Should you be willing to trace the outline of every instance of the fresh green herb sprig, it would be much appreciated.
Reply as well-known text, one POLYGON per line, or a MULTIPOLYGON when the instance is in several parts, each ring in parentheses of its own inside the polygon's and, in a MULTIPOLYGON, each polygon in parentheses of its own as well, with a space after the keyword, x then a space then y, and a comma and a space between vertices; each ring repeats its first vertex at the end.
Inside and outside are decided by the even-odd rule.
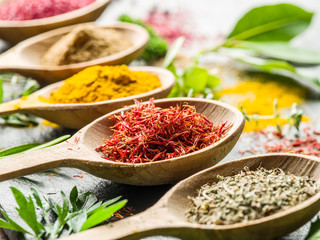
MULTIPOLYGON (((271 115, 261 115, 255 114, 249 115, 243 107, 244 106, 240 106, 240 110, 245 118, 248 122, 254 121, 257 125, 259 124, 259 120, 266 119, 270 119, 285 118, 285 117, 280 115, 278 108, 277 102, 277 98, 274 102, 273 107, 273 112, 275 112, 271 115)), ((298 107, 297 103, 293 103, 291 107, 290 114, 286 117, 289 125, 295 127, 298 132, 302 120, 303 114, 303 110, 299 108, 298 107)), ((276 125, 278 131, 281 132, 281 128, 279 124, 276 125)))
POLYGON ((290 41, 308 28, 314 14, 294 5, 281 3, 283 4, 268 5, 257 7, 250 10, 236 23, 233 29, 227 36, 222 43, 209 50, 204 50, 199 53, 199 57, 209 52, 213 52, 226 54, 230 57, 249 65, 254 68, 260 71, 288 76, 316 92, 320 95, 320 78, 314 73, 305 74, 307 67, 297 67, 296 65, 320 64, 320 53, 312 50, 301 47, 293 46, 290 41), (234 53, 240 49, 244 50, 241 57, 234 53))
POLYGON ((139 25, 143 27, 148 31, 149 35, 149 41, 147 46, 141 57, 141 59, 142 59, 149 63, 153 60, 154 60, 158 59, 166 55, 168 49, 168 45, 167 41, 157 34, 155 32, 153 28, 145 23, 141 20, 137 19, 134 19, 129 16, 125 14, 124 14, 119 17, 119 21, 131 23, 139 25))
POLYGON ((3 210, 0 210, 5 219, 0 219, 0 227, 16 231, 33 236, 37 239, 57 239, 62 234, 67 235, 86 230, 99 224, 110 218, 116 212, 122 208, 127 202, 127 200, 118 201, 121 197, 114 198, 105 202, 99 201, 92 192, 86 192, 80 195, 79 195, 76 185, 70 193, 69 200, 65 193, 61 191, 62 204, 57 203, 51 198, 47 196, 40 196, 38 192, 33 188, 31 188, 32 196, 27 197, 17 189, 11 186, 11 190, 18 205, 16 209, 21 221, 25 223, 27 227, 22 226, 9 217, 7 213, 3 210), (55 219, 52 224, 48 216, 54 214, 55 219), (36 208, 40 209, 40 214, 37 214, 36 208))
POLYGON ((0 151, 0 159, 10 156, 24 153, 42 149, 56 144, 61 142, 69 138, 71 136, 69 135, 64 135, 48 142, 43 144, 35 143, 29 143, 17 146, 0 151))
MULTIPOLYGON (((14 99, 23 96, 27 96, 39 89, 39 85, 35 80, 16 75, 16 74, 7 73, 5 74, 1 74, 0 77, 0 103, 2 103, 5 98, 14 99), (5 82, 10 84, 11 88, 15 88, 18 83, 19 82, 23 82, 24 84, 23 90, 19 92, 12 92, 10 95, 6 96, 4 95, 3 86, 5 82)), ((19 113, 14 113, 16 114, 11 114, 3 116, 1 116, 2 122, 3 124, 18 127, 26 127, 32 125, 38 125, 39 122, 35 116, 29 114, 19 113)))
POLYGON ((214 91, 216 87, 220 85, 220 79, 214 75, 210 74, 208 70, 200 66, 198 62, 196 61, 190 66, 184 69, 183 69, 182 73, 178 73, 178 69, 174 65, 174 59, 179 50, 184 42, 184 38, 180 37, 173 43, 167 54, 164 59, 163 67, 168 69, 175 75, 176 79, 176 83, 168 97, 196 97, 214 99, 214 91))

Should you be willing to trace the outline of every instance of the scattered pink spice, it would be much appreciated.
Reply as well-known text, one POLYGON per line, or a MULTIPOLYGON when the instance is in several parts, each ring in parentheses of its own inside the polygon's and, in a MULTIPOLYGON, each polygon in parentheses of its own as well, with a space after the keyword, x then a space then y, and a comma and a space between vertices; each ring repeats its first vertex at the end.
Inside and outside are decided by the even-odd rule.
POLYGON ((184 9, 180 10, 174 12, 164 11, 154 8, 149 13, 147 17, 144 21, 152 26, 158 34, 171 43, 176 39, 181 36, 185 36, 185 43, 188 45, 192 44, 195 41, 201 40, 205 40, 205 37, 198 34, 194 34, 194 25, 190 13, 184 9))
POLYGON ((72 11, 81 8, 90 4, 96 0, 14 0, 5 3, 0 6, 0 19, 3 20, 17 20, 15 21, 38 19, 43 18, 50 17, 72 11))

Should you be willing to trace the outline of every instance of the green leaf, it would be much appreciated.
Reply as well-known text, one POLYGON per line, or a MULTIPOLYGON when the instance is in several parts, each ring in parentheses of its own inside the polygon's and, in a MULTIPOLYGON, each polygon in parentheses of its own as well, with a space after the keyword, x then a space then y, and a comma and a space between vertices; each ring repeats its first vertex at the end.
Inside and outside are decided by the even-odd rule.
POLYGON ((3 101, 3 80, 4 79, 0 78, 0 103, 4 102, 3 101))
POLYGON ((207 86, 212 89, 213 89, 218 86, 220 85, 220 78, 217 77, 210 74, 209 73, 207 80, 207 86))
POLYGON ((100 206, 96 207, 94 207, 94 206, 87 210, 88 214, 88 215, 92 215, 93 213, 97 212, 110 205, 118 201, 119 199, 120 201, 121 196, 119 196, 117 197, 112 199, 102 204, 100 202, 100 206))
POLYGON ((34 198, 36 201, 37 206, 40 206, 38 207, 43 208, 43 205, 40 197, 39 194, 36 190, 37 189, 31 188, 32 194, 34 198))
POLYGON ((76 186, 74 186, 70 193, 69 199, 72 206, 72 211, 74 212, 79 210, 77 206, 78 191, 76 186))
POLYGON ((16 155, 24 153, 42 149, 56 144, 70 137, 70 135, 65 135, 60 137, 46 143, 39 145, 41 144, 35 143, 25 144, 21 145, 11 148, 0 151, 0 159, 10 156, 16 155), (35 145, 32 147, 30 146, 35 145))
POLYGON ((208 77, 209 75, 207 70, 206 69, 195 66, 193 66, 186 69, 183 75, 184 83, 186 87, 192 89, 196 92, 200 92, 203 91, 206 86, 208 82, 208 77))
POLYGON ((19 207, 20 208, 16 208, 18 212, 20 217, 24 220, 33 231, 34 232, 36 236, 40 235, 39 223, 37 220, 35 209, 33 202, 31 197, 27 198, 17 189, 11 186, 11 190, 14 196, 19 207))
POLYGON ((57 138, 46 143, 40 145, 33 148, 29 149, 26 151, 24 152, 29 152, 33 151, 38 150, 49 147, 56 144, 61 142, 69 138, 71 136, 69 135, 64 135, 62 136, 57 138))
POLYGON ((237 57, 236 59, 240 61, 251 65, 255 67, 264 71, 273 73, 276 70, 286 70, 295 73, 296 71, 294 67, 290 64, 284 61, 276 60, 268 60, 255 57, 248 56, 244 56, 242 57, 237 57))
POLYGON ((311 227, 309 232, 308 235, 305 240, 319 240, 320 238, 320 219, 317 219, 316 221, 311 224, 311 227))
POLYGON ((163 67, 166 68, 171 65, 173 61, 183 44, 185 40, 185 38, 183 37, 179 37, 179 38, 175 40, 173 44, 172 44, 165 57, 163 63, 163 67))
POLYGON ((74 216, 70 218, 69 222, 68 223, 69 225, 72 229, 74 233, 80 232, 82 227, 86 221, 87 219, 87 215, 86 211, 82 210, 74 214, 74 216))
POLYGON ((7 222, 0 218, 0 227, 3 228, 14 230, 19 232, 31 234, 29 232, 22 227, 16 223, 9 217, 5 211, 1 210, 1 212, 5 218, 8 222, 7 222))
POLYGON ((233 40, 267 41, 288 41, 303 32, 309 25, 314 14, 305 10, 297 6, 290 4, 277 4, 275 5, 262 6, 253 9, 246 13, 237 23, 232 31, 226 39, 233 40))
POLYGON ((81 229, 81 231, 87 230, 88 229, 101 223, 112 216, 112 215, 123 207, 127 202, 127 200, 123 200, 110 206, 99 211, 98 211, 91 215, 83 225, 81 229))
POLYGON ((297 47, 289 45, 289 43, 285 42, 243 42, 239 45, 245 48, 253 50, 257 53, 268 57, 280 59, 293 62, 308 64, 320 64, 320 53, 313 50, 307 49, 301 47, 297 47))
POLYGON ((38 143, 29 143, 25 144, 17 146, 0 151, 0 157, 3 157, 19 153, 32 148, 41 145, 38 143))

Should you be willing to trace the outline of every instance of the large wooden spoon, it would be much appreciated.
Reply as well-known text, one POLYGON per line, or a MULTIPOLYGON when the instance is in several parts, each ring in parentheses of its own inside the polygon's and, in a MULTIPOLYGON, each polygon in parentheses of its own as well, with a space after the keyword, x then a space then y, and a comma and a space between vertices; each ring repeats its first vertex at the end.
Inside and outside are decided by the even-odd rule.
POLYGON ((122 163, 110 161, 101 158, 101 153, 96 152, 95 149, 104 143, 103 139, 108 139, 114 132, 109 128, 115 124, 107 116, 124 111, 128 111, 128 108, 117 110, 96 120, 76 133, 71 139, 52 147, 34 152, 24 154, 6 158, 1 164, 0 171, 0 181, 2 181, 21 176, 58 167, 72 167, 82 169, 99 177, 118 182, 135 185, 156 185, 169 183, 177 181, 187 177, 196 172, 209 167, 215 164, 225 157, 231 150, 237 141, 244 127, 244 119, 240 111, 233 107, 227 104, 211 100, 188 98, 170 98, 155 101, 156 106, 166 108, 186 103, 196 108, 196 111, 204 115, 215 125, 225 121, 234 122, 232 126, 225 137, 212 145, 195 152, 171 159, 160 161, 140 164, 122 163))
MULTIPOLYGON (((55 16, 40 19, 20 21, 10 21, 0 20, 0 38, 9 42, 10 43, 15 44, 21 41, 47 31, 71 25, 85 22, 89 22, 94 21, 100 16, 111 1, 112 0, 96 0, 91 4, 79 9, 69 12, 55 16)), ((4 2, 8 2, 8 0, 1 0, 0 5, 4 2)))
POLYGON ((48 98, 51 92, 56 90, 65 82, 63 81, 52 84, 34 93, 26 98, 23 98, 0 104, 0 115, 3 115, 11 113, 20 112, 29 113, 43 118, 59 124, 62 126, 70 128, 79 129, 88 124, 97 118, 116 109, 132 104, 134 99, 147 101, 150 97, 159 98, 165 98, 169 93, 175 83, 175 79, 172 73, 166 69, 155 67, 130 67, 130 70, 137 71, 144 71, 158 76, 161 82, 162 86, 154 90, 144 93, 127 97, 110 100, 91 103, 54 104, 47 103, 39 100, 39 96, 44 98, 48 98))
POLYGON ((95 26, 99 26, 104 28, 115 29, 122 32, 126 37, 130 39, 133 45, 127 49, 112 55, 85 62, 73 64, 57 66, 45 66, 40 64, 40 60, 43 55, 49 48, 49 47, 64 35, 81 24, 78 24, 46 32, 21 42, 17 45, 1 55, 0 56, 0 72, 15 72, 31 77, 44 84, 48 84, 65 79, 85 68, 89 66, 98 65, 108 65, 127 64, 141 55, 148 41, 149 36, 146 30, 139 26, 134 24, 117 22, 117 23, 99 25, 98 23, 89 23, 95 26))
POLYGON ((320 209, 320 192, 309 199, 293 207, 281 212, 260 219, 247 222, 229 225, 207 225, 193 224, 186 221, 185 214, 189 206, 188 196, 195 196, 198 189, 204 184, 218 181, 217 175, 228 176, 236 174, 246 166, 253 170, 259 167, 263 167, 268 169, 279 168, 283 169, 286 173, 292 173, 298 176, 309 176, 320 184, 320 165, 319 158, 288 154, 269 154, 265 155, 255 156, 230 162, 205 170, 186 179, 175 186, 152 207, 144 212, 135 216, 110 224, 102 226, 63 238, 67 240, 80 239, 93 239, 98 240, 125 239, 132 240, 154 235, 168 235, 178 237, 184 240, 192 240, 196 239, 207 240, 240 240, 260 240, 275 239, 291 232, 295 230, 310 220, 320 209))

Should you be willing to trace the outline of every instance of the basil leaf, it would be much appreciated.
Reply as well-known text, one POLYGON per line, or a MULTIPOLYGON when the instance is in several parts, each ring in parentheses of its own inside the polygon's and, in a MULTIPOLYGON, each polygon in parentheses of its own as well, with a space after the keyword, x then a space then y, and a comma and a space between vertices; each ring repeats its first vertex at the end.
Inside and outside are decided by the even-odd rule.
POLYGON ((267 41, 288 41, 290 40, 305 30, 309 25, 314 13, 308 12, 301 8, 291 4, 277 4, 273 5, 263 6, 255 8, 246 13, 237 23, 232 31, 226 39, 233 40, 267 41))
POLYGON ((127 200, 123 200, 121 201, 116 203, 108 207, 96 212, 91 215, 83 225, 81 229, 81 231, 87 230, 89 228, 93 227, 111 217, 114 213, 122 208, 127 202, 127 200))
POLYGON ((301 47, 290 46, 287 42, 243 42, 239 45, 245 48, 250 49, 257 53, 268 57, 280 59, 293 62, 308 64, 320 64, 320 53, 313 50, 306 49, 301 47))

